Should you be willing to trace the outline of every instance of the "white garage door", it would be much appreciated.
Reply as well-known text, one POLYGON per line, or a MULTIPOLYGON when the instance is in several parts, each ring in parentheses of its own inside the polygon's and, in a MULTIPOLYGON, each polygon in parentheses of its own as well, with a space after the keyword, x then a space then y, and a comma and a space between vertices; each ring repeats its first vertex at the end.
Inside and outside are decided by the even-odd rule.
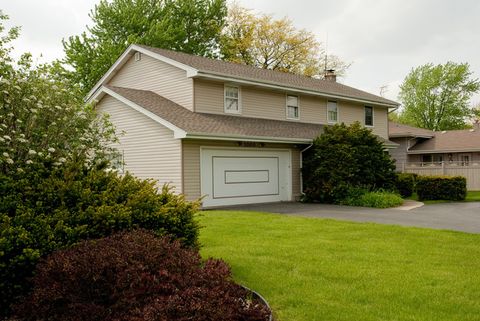
POLYGON ((272 150, 237 149, 233 150, 223 149, 201 148, 201 192, 205 197, 202 202, 205 207, 214 206, 256 203, 282 201, 291 201, 291 186, 290 151, 272 150))

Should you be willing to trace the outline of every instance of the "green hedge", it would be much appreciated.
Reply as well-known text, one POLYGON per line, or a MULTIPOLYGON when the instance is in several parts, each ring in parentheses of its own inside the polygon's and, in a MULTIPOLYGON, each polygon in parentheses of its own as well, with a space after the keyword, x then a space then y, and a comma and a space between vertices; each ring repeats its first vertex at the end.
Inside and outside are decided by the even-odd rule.
POLYGON ((416 179, 419 175, 412 173, 397 173, 396 184, 396 188, 402 197, 410 197, 415 191, 415 187, 416 179))
POLYGON ((459 176, 454 177, 444 176, 418 176, 416 183, 416 190, 420 201, 425 200, 452 200, 457 201, 464 200, 467 192, 466 185, 466 178, 459 176))
POLYGON ((343 205, 356 206, 366 207, 381 208, 386 208, 395 207, 399 206, 403 204, 403 199, 399 194, 383 190, 369 191, 363 188, 349 188, 347 197, 338 203, 343 205))
POLYGON ((87 169, 81 166, 72 165, 71 168, 41 168, 28 174, 18 175, 0 175, 0 317, 8 312, 10 304, 30 288, 29 280, 39 259, 55 250, 68 247, 82 240, 100 238, 116 232, 138 228, 148 229, 159 235, 169 235, 181 241, 184 246, 196 248, 199 226, 194 216, 200 204, 185 201, 182 196, 174 195, 167 186, 158 192, 155 182, 138 179, 128 174, 123 176, 97 168, 87 169))

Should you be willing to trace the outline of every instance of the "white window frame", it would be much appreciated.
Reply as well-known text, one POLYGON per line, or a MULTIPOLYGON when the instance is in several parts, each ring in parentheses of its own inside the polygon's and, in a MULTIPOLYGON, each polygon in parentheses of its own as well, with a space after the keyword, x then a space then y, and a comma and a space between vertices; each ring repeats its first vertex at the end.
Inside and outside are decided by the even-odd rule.
POLYGON ((234 114, 241 114, 242 107, 241 104, 241 87, 237 85, 229 84, 225 84, 224 87, 224 111, 225 113, 234 114), (238 110, 233 110, 227 109, 227 99, 235 99, 232 97, 227 97, 227 88, 236 88, 238 93, 237 101, 238 103, 238 110))
POLYGON ((374 107, 372 106, 365 105, 364 108, 364 123, 365 127, 374 127, 375 115, 374 117, 375 112, 374 111, 374 107), (369 108, 371 108, 372 112, 372 123, 371 125, 367 125, 366 122, 366 110, 367 106, 369 108))
POLYGON ((335 124, 339 122, 339 109, 338 102, 336 101, 331 100, 327 101, 327 118, 327 122, 331 124, 335 124), (330 120, 329 115, 329 103, 335 103, 336 109, 336 121, 330 120))
POLYGON ((136 53, 135 51, 135 60, 136 62, 141 60, 142 53, 137 51, 136 53))
POLYGON ((300 97, 297 95, 290 94, 286 94, 285 98, 286 106, 286 119, 293 120, 299 120, 300 118, 300 97), (297 99, 297 106, 289 106, 288 103, 288 98, 289 96, 296 97, 297 99), (296 107, 297 109, 297 117, 289 117, 289 112, 288 114, 289 108, 290 107, 296 107))

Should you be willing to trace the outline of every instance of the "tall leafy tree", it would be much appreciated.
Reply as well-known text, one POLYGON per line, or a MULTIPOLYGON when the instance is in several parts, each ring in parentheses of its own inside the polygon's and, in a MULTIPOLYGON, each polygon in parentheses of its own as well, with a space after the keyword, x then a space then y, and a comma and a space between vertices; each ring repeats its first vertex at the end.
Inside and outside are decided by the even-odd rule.
POLYGON ((467 120, 472 117, 473 110, 470 106, 469 101, 472 95, 480 90, 480 84, 479 80, 473 78, 468 63, 460 63, 448 62, 444 64, 435 65, 430 63, 413 69, 406 77, 400 88, 399 98, 403 105, 403 110, 398 117, 401 122, 415 126, 432 130, 443 130, 460 129, 465 128, 467 120))
POLYGON ((73 36, 63 41, 66 56, 65 62, 75 70, 69 75, 73 81, 79 83, 84 94, 91 89, 120 55, 130 44, 134 43, 175 50, 207 57, 218 57, 221 32, 225 22, 227 11, 225 0, 115 0, 111 1, 101 0, 89 14, 94 24, 80 35, 73 36))
POLYGON ((294 73, 308 76, 321 77, 326 69, 335 69, 338 75, 344 74, 349 65, 333 55, 329 55, 325 66, 325 50, 321 43, 317 40, 314 34, 304 29, 298 29, 293 26, 292 21, 286 18, 276 20, 270 15, 256 15, 249 10, 234 4, 230 8, 226 27, 223 34, 222 43, 222 49, 223 59, 256 67, 294 73))

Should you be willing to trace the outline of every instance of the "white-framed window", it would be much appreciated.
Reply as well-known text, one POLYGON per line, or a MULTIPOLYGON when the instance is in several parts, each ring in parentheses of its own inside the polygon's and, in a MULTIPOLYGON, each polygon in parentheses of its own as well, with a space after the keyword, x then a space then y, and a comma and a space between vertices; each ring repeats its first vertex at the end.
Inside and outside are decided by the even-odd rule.
POLYGON ((140 61, 141 59, 141 52, 136 52, 135 55, 135 61, 140 61))
POLYGON ((286 115, 287 119, 299 119, 299 100, 298 96, 292 95, 287 95, 286 102, 286 115))
POLYGON ((466 154, 462 155, 461 156, 461 165, 464 166, 469 166, 470 160, 470 155, 464 155, 466 154))
POLYGON ((240 90, 238 86, 229 85, 225 85, 224 90, 224 111, 227 113, 234 113, 238 114, 241 113, 240 98, 240 90))
POLYGON ((373 107, 369 106, 365 106, 364 108, 365 112, 365 126, 374 126, 374 114, 373 107))
POLYGON ((338 121, 338 109, 337 102, 333 101, 328 101, 327 104, 327 119, 329 123, 337 123, 338 121))
POLYGON ((125 172, 125 166, 124 151, 123 149, 121 150, 117 150, 107 155, 107 157, 110 161, 110 167, 108 170, 117 172, 120 174, 124 174, 125 172))

